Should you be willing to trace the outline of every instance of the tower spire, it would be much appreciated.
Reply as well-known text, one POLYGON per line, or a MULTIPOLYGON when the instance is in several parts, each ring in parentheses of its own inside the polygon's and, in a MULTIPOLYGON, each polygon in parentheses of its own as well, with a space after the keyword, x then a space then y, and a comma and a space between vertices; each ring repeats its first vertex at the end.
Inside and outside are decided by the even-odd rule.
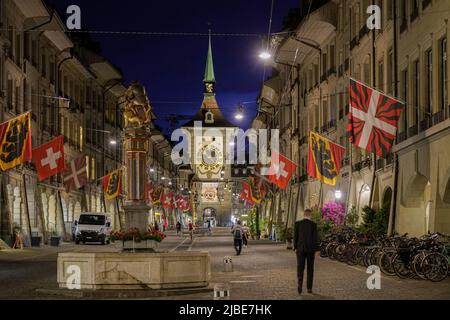
POLYGON ((209 94, 213 94, 214 92, 215 79, 214 68, 212 52, 211 37, 211 30, 209 30, 209 44, 207 58, 205 72, 203 81, 205 85, 205 93, 209 94))

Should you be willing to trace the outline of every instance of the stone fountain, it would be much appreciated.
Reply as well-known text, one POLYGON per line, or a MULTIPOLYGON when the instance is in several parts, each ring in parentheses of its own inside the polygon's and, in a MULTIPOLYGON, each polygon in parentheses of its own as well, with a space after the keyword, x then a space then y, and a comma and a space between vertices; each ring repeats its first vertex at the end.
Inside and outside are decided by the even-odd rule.
MULTIPOLYGON (((58 254, 58 267, 57 280, 60 288, 73 288, 77 283, 73 273, 79 271, 79 289, 109 290, 144 289, 174 289, 207 287, 211 278, 210 261, 209 253, 205 252, 138 252, 134 253, 123 252, 62 253, 58 254)), ((146 167, 149 147, 151 115, 151 106, 143 86, 136 82, 127 89, 125 96, 125 106, 123 113, 125 126, 124 133, 124 158, 126 165, 126 178, 125 225, 126 229, 136 228, 142 231, 147 230, 149 209, 146 204, 144 190, 146 178, 146 167)))

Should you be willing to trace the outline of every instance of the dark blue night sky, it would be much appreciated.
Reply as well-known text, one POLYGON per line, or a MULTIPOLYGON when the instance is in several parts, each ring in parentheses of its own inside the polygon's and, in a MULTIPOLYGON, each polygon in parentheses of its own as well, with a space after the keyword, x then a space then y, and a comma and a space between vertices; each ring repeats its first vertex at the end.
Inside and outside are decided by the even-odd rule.
MULTIPOLYGON (((267 35, 271 0, 190 0, 163 1, 143 0, 116 1, 98 0, 49 0, 56 7, 64 19, 67 6, 74 4, 79 5, 82 11, 82 30, 172 32, 207 33, 210 24, 213 33, 238 33, 267 35)), ((169 114, 194 115, 201 105, 203 88, 202 82, 207 52, 207 36, 182 36, 97 34, 93 33, 92 38, 102 44, 102 54, 123 71, 126 84, 134 80, 139 80, 145 85, 151 102, 157 116, 161 118, 169 114)), ((258 57, 262 44, 260 37, 244 37, 216 36, 212 39, 217 87, 217 100, 225 115, 234 123, 244 128, 248 127, 256 111, 256 103, 246 105, 246 120, 239 123, 233 117, 239 103, 255 101, 263 80, 263 64, 258 57)), ((273 32, 280 31, 283 18, 291 8, 298 7, 301 0, 275 0, 273 32)), ((167 122, 158 119, 158 124, 168 131, 169 126, 167 122)))

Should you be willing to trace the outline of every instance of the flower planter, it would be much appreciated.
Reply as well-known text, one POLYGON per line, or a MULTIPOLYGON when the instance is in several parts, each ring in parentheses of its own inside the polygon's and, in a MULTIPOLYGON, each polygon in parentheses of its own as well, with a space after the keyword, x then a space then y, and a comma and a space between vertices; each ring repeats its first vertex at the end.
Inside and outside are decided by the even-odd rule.
POLYGON ((50 240, 50 242, 51 246, 58 247, 60 243, 61 237, 58 237, 52 236, 50 240))
POLYGON ((41 245, 42 237, 34 236, 31 239, 31 246, 34 247, 40 247, 41 245))

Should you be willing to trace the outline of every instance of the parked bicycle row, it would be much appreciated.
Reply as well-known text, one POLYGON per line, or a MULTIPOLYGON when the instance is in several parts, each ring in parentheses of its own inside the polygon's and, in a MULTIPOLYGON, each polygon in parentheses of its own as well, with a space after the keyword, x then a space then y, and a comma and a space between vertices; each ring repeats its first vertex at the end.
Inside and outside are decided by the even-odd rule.
POLYGON ((435 282, 444 281, 450 274, 450 237, 446 235, 438 233, 428 234, 418 238, 410 238, 407 234, 403 235, 383 236, 385 237, 374 238, 348 227, 346 227, 333 231, 325 237, 321 243, 321 256, 325 257, 352 265, 361 265, 367 267, 374 265, 378 266, 383 273, 390 276, 397 276, 402 279, 413 278, 428 280, 435 282))

